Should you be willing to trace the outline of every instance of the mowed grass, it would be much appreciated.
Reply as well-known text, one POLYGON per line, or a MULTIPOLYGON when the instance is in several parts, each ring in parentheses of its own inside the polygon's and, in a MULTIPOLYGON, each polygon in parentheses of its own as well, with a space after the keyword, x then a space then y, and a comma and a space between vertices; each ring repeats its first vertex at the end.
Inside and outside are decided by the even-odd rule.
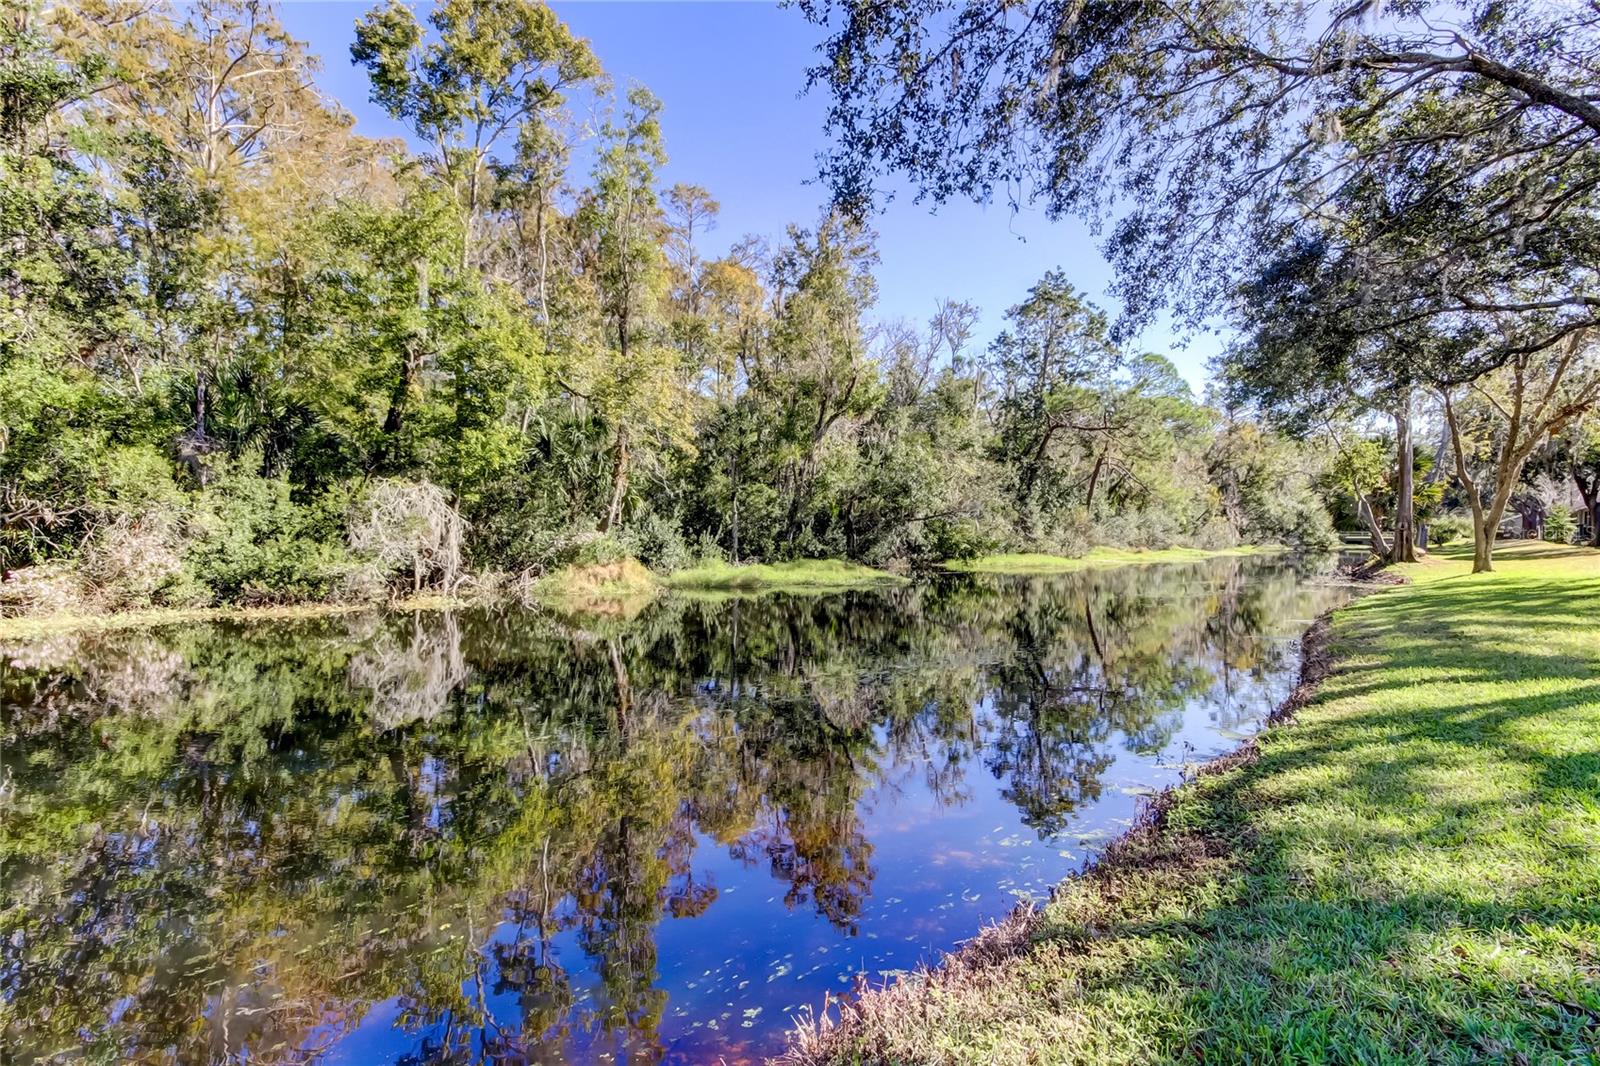
POLYGON ((1038 916, 1003 927, 942 975, 867 997, 857 1023, 797 1040, 794 1061, 1000 1063, 1314 1063, 1600 1063, 1600 551, 1529 543, 1499 547, 1496 573, 1471 577, 1464 548, 1406 568, 1416 584, 1377 592, 1337 612, 1328 647, 1334 668, 1293 723, 1266 732, 1256 756, 1192 782, 1173 795, 1164 818, 1114 846, 1101 868, 1066 884, 1038 916))
POLYGON ((901 583, 906 579, 888 572, 840 560, 809 559, 767 564, 736 565, 719 562, 709 562, 673 573, 666 580, 671 587, 679 589, 720 591, 763 590, 799 592, 823 591, 901 583))
POLYGON ((1179 562, 1221 557, 1262 554, 1282 550, 1276 547, 1246 545, 1227 549, 1209 550, 1180 547, 1155 550, 1142 550, 1096 547, 1079 558, 1037 553, 1016 553, 985 556, 967 560, 951 560, 942 564, 943 568, 953 571, 975 573, 1042 573, 1067 572, 1099 567, 1142 563, 1179 562))

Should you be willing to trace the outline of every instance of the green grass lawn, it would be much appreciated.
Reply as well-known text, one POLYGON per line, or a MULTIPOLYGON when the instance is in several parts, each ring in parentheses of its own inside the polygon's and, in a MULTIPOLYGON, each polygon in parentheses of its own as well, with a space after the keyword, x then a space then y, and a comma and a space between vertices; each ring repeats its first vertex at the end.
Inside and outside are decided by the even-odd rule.
POLYGON ((706 563, 671 574, 666 580, 671 587, 679 589, 720 591, 761 590, 801 592, 820 591, 898 583, 905 579, 891 573, 844 561, 818 559, 764 564, 736 565, 718 562, 706 563))
POLYGON ((1114 846, 1100 870, 1068 883, 1040 914, 992 930, 946 972, 866 999, 859 1023, 797 1041, 797 1061, 1140 1063, 1153 1062, 1600 1063, 1600 551, 1529 543, 1498 548, 1495 574, 1469 576, 1470 548, 1440 551, 1431 562, 1404 567, 1416 584, 1377 592, 1337 612, 1328 648, 1334 668, 1293 723, 1267 732, 1253 757, 1203 777, 1171 795, 1165 818, 1114 846))
POLYGON ((1278 548, 1246 545, 1228 549, 1208 550, 1180 547, 1156 550, 1136 550, 1105 547, 1095 547, 1079 558, 1037 553, 1016 553, 985 556, 967 560, 951 560, 941 565, 946 569, 960 572, 983 573, 1045 573, 1075 571, 1089 568, 1140 563, 1179 562, 1227 556, 1250 555, 1282 550, 1278 548))

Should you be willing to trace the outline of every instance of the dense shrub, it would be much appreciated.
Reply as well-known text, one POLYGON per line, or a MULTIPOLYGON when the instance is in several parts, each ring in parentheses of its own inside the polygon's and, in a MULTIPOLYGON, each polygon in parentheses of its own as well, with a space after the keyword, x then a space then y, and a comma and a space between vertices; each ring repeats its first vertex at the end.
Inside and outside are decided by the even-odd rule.
POLYGON ((187 572, 198 585, 222 601, 285 602, 326 598, 333 594, 352 564, 342 540, 342 499, 330 496, 311 504, 294 503, 287 480, 230 472, 214 480, 193 502, 187 529, 189 543, 184 553, 187 572))
POLYGON ((1457 514, 1445 514, 1434 518, 1428 522, 1428 538, 1430 545, 1443 546, 1455 543, 1471 536, 1471 521, 1466 516, 1457 514))
POLYGON ((695 559, 676 522, 656 512, 651 512, 633 524, 621 539, 624 548, 647 567, 663 573, 670 573, 692 564, 695 559))
POLYGON ((381 569, 393 589, 408 587, 413 593, 430 584, 447 592, 453 591, 462 574, 463 521, 443 489, 426 481, 412 482, 396 479, 383 479, 373 483, 353 504, 349 520, 349 545, 358 558, 381 569))
POLYGON ((934 559, 968 559, 998 551, 1004 542, 1003 534, 991 524, 979 518, 958 517, 933 521, 927 524, 927 549, 934 559))
POLYGON ((1548 541, 1559 543, 1570 543, 1578 527, 1571 514, 1565 507, 1558 504, 1551 509, 1544 526, 1544 538, 1548 541))

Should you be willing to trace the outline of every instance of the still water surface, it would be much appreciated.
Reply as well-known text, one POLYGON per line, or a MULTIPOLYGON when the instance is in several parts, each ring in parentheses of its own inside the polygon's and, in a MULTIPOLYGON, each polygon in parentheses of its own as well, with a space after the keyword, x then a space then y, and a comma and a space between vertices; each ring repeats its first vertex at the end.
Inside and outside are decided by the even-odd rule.
POLYGON ((0 1061, 373 1064, 756 1060, 776 1049, 799 1008, 927 961, 1078 867, 1135 815, 1140 797, 1179 779, 1184 763, 1235 746, 1293 686, 1299 636, 1315 614, 1349 595, 1285 558, 1109 569, 1049 578, 946 577, 890 591, 712 600, 669 597, 632 620, 578 623, 526 611, 396 614, 295 623, 205 625, 77 636, 0 647, 0 1061))

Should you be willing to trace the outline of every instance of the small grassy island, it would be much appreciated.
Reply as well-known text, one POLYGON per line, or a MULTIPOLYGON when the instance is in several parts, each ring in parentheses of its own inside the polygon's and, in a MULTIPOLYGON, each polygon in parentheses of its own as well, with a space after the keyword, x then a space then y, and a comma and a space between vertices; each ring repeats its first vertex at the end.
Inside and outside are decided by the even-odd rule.
POLYGON ((942 568, 950 571, 972 573, 1011 573, 1016 574, 1069 572, 1098 567, 1132 564, 1191 561, 1212 558, 1263 554, 1284 549, 1274 546, 1243 545, 1235 547, 1213 550, 1183 547, 1149 550, 1136 550, 1108 547, 1095 547, 1079 557, 1064 556, 1040 553, 1016 553, 982 556, 971 559, 954 560, 943 563, 942 568))
POLYGON ((806 559, 779 563, 738 565, 718 562, 705 563, 672 573, 665 582, 674 589, 694 591, 774 591, 797 592, 827 591, 898 584, 906 580, 903 576, 843 560, 823 559, 806 559))
POLYGON ((1600 1042, 1600 802, 1600 550, 1534 543, 1501 546, 1497 572, 1470 576, 1471 552, 1451 549, 1401 569, 1413 583, 1369 596, 1336 612, 1312 664, 1292 720, 1157 803, 1156 814, 1111 848, 1096 868, 1066 883, 1047 907, 989 930, 932 975, 868 994, 846 1024, 801 1035, 793 1062, 1008 1062, 1133 1063, 1193 1058, 1211 1061, 1592 1061, 1600 1042))

